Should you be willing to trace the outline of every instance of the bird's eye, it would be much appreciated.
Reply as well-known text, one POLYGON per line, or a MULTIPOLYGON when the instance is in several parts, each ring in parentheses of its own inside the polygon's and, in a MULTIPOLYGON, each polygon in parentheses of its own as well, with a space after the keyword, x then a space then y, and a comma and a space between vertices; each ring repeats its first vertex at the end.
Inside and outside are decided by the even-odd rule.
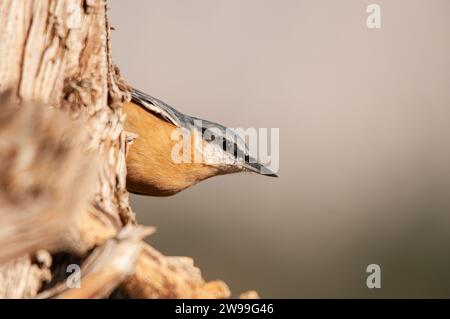
POLYGON ((218 139, 215 137, 219 137, 221 136, 217 134, 212 130, 207 129, 209 128, 203 127, 201 128, 202 132, 202 135, 203 139, 208 140, 206 141, 212 142, 218 139))
POLYGON ((238 151, 238 147, 236 143, 232 144, 228 141, 225 139, 223 139, 223 143, 222 147, 224 151, 233 152, 234 156, 237 157, 238 151))

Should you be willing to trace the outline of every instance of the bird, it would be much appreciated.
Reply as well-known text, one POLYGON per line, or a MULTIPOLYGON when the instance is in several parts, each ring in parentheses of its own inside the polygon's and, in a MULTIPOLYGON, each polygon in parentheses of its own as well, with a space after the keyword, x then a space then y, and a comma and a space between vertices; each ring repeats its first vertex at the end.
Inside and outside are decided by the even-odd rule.
POLYGON ((129 147, 126 159, 127 172, 126 189, 132 193, 151 196, 168 196, 173 195, 210 177, 248 171, 272 177, 279 177, 266 166, 258 162, 249 152, 249 148, 243 140, 235 134, 227 134, 234 131, 220 124, 184 114, 162 101, 137 89, 131 88, 131 101, 123 103, 123 110, 126 115, 125 124, 125 130, 137 136, 129 147), (175 131, 192 134, 184 136, 183 144, 188 146, 183 150, 188 156, 184 157, 185 161, 174 160, 174 147, 179 146, 181 142, 174 139, 174 133, 175 131), (197 161, 191 159, 200 153, 202 160, 197 161))

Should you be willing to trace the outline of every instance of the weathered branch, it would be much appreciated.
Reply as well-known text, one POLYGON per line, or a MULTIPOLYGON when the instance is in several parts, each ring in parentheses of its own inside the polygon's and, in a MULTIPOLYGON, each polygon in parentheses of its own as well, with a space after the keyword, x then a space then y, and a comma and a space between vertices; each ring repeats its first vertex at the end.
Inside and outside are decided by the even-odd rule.
POLYGON ((42 249, 52 250, 56 248, 63 249, 71 246, 70 234, 76 218, 86 211, 93 192, 98 163, 94 153, 86 150, 82 147, 88 140, 79 123, 72 120, 67 113, 55 109, 51 109, 38 103, 24 103, 19 107, 11 102, 10 91, 0 97, 0 230, 0 262, 42 249))
POLYGON ((41 293, 37 298, 97 298, 108 297, 113 290, 122 282, 126 275, 131 274, 134 270, 135 263, 141 249, 142 244, 141 239, 153 232, 153 228, 147 228, 135 226, 127 226, 120 231, 117 237, 107 241, 92 252, 81 267, 81 273, 74 272, 67 280, 73 284, 69 286, 64 282, 52 288, 41 293), (78 276, 80 276, 81 281, 77 284, 78 276))
MULTIPOLYGON (((111 58, 109 27, 105 0, 44 0, 38 1, 0 0, 0 92, 11 92, 0 103, 0 264, 0 297, 31 298, 93 298, 107 297, 119 284, 127 297, 146 298, 228 298, 231 292, 223 281, 206 282, 189 257, 166 257, 142 241, 148 229, 135 226, 136 220, 129 204, 126 188, 126 154, 129 146, 135 136, 123 130, 125 116, 120 106, 129 99, 129 92, 111 58), (71 288, 66 285, 67 274, 65 267, 73 256, 81 263, 81 288, 71 288)), ((257 297, 256 293, 250 292, 241 297, 257 297)))

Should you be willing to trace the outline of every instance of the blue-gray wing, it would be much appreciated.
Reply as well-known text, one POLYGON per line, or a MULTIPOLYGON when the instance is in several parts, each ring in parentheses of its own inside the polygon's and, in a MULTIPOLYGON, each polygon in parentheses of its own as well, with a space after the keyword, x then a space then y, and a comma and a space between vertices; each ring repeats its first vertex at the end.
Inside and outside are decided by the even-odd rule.
POLYGON ((183 127, 185 120, 186 116, 173 108, 164 102, 147 94, 133 88, 132 87, 131 92, 132 101, 142 106, 150 112, 155 114, 168 122, 172 123, 178 127, 183 127))

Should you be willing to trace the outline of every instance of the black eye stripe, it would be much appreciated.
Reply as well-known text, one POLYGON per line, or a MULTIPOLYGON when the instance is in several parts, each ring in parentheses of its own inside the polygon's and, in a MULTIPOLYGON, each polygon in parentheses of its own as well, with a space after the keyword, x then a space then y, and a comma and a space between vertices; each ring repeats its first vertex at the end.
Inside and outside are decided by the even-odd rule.
MULTIPOLYGON (((226 136, 220 135, 211 134, 207 136, 208 141, 217 143, 218 144, 220 143, 220 139, 222 139, 222 149, 237 158, 238 156, 242 158, 243 157, 245 156, 245 159, 248 163, 249 157, 246 151, 243 150, 239 148, 237 143, 233 140, 231 141, 225 137, 226 136)), ((207 131, 209 132, 207 127, 202 127, 201 130, 202 130, 202 134, 205 138, 205 132, 207 131)))

